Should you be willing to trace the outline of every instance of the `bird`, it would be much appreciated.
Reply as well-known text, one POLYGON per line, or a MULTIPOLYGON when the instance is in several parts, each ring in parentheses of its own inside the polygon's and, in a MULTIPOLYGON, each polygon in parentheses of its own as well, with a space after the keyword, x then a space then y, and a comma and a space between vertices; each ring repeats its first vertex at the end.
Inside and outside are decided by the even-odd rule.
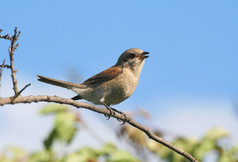
POLYGON ((74 100, 84 99, 97 105, 104 105, 110 112, 108 119, 110 118, 113 113, 117 112, 125 116, 126 119, 128 119, 125 113, 111 107, 111 105, 117 105, 131 96, 135 90, 137 86, 141 72, 145 62, 145 59, 149 57, 148 54, 150 53, 137 48, 130 48, 123 52, 118 59, 115 65, 91 77, 80 84, 73 83, 59 80, 51 78, 38 75, 38 80, 42 82, 61 87, 69 89, 77 93, 77 96, 70 98, 74 100))

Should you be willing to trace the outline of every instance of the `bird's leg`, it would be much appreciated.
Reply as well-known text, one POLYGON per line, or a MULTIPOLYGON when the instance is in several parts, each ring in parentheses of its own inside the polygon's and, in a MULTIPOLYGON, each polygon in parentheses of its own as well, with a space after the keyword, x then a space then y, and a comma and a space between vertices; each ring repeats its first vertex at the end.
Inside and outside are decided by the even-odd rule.
POLYGON ((110 112, 110 114, 108 115, 103 115, 108 118, 107 119, 107 120, 111 118, 110 117, 113 115, 111 114, 115 114, 115 113, 111 107, 102 101, 100 101, 110 112))
POLYGON ((120 114, 125 117, 126 120, 121 121, 123 120, 117 119, 120 123, 122 121, 122 124, 121 125, 125 124, 125 122, 131 120, 131 117, 127 116, 125 113, 120 111, 116 109, 111 107, 112 110, 120 114))
POLYGON ((100 102, 102 104, 110 111, 110 114, 108 115, 103 115, 108 118, 107 119, 107 120, 111 118, 109 117, 113 116, 111 115, 116 113, 114 112, 116 112, 124 116, 126 120, 125 120, 121 121, 123 120, 117 119, 120 123, 122 121, 122 124, 121 125, 125 124, 125 122, 131 120, 131 117, 128 116, 124 113, 116 109, 111 107, 105 103, 104 104, 104 99, 101 99, 100 102))

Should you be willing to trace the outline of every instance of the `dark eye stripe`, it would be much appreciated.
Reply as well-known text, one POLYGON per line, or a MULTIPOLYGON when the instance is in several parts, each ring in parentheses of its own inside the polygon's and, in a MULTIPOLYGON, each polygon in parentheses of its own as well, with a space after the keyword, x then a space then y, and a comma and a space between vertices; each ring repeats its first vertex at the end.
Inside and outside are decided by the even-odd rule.
POLYGON ((128 57, 129 58, 133 59, 135 56, 135 54, 131 53, 130 53, 128 57))
POLYGON ((134 58, 135 58, 136 55, 134 53, 130 53, 130 54, 126 56, 123 60, 123 62, 126 62, 134 58))

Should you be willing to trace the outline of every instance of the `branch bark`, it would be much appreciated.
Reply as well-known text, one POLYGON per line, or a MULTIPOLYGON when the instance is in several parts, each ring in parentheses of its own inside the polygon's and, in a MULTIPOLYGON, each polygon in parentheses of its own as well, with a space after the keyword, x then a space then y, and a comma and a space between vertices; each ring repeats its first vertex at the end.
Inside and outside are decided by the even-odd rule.
POLYGON ((11 45, 11 47, 10 45, 8 52, 9 50, 10 63, 11 73, 13 74, 11 74, 13 85, 13 89, 15 93, 16 96, 18 93, 17 80, 15 76, 15 75, 17 71, 17 70, 14 69, 14 59, 13 55, 14 57, 14 52, 18 46, 19 45, 18 42, 15 46, 15 44, 19 37, 21 32, 19 32, 21 31, 17 32, 17 26, 14 31, 14 34, 11 38, 10 36, 11 45))
POLYGON ((4 59, 0 69, 0 88, 1 86, 1 80, 3 68, 5 65, 5 59, 4 59))
POLYGON ((7 65, 4 64, 0 65, 1 68, 6 68, 10 69, 11 68, 10 65, 7 65))

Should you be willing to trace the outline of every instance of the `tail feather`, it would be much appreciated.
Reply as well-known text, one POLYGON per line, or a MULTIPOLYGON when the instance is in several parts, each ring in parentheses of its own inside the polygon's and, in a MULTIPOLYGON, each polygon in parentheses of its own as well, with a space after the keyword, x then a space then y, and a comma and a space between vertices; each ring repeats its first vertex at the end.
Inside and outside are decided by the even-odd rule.
POLYGON ((61 87, 66 88, 67 88, 71 89, 72 87, 83 88, 84 88, 84 86, 79 84, 72 83, 64 81, 58 80, 51 78, 46 77, 38 75, 36 75, 40 78, 38 80, 42 82, 50 84, 61 87))

